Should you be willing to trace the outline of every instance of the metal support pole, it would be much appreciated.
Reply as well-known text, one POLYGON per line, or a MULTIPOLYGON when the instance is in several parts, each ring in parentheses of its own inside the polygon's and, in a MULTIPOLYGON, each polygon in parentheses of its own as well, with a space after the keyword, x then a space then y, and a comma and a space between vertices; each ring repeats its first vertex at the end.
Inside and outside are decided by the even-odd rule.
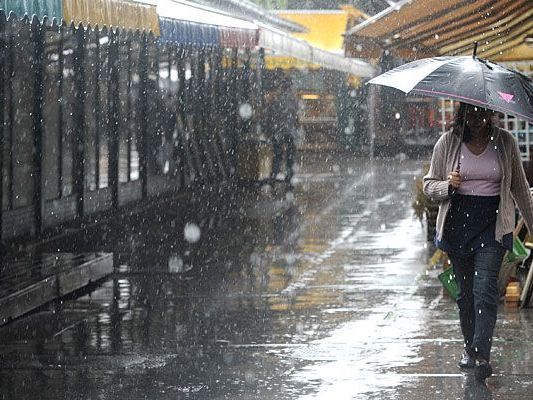
POLYGON ((264 48, 260 48, 259 53, 257 71, 257 78, 256 85, 257 83, 258 104, 259 110, 263 110, 264 102, 264 97, 263 82, 265 66, 265 52, 264 48))
POLYGON ((35 225, 35 232, 38 236, 42 231, 44 210, 42 172, 43 162, 43 113, 42 106, 43 102, 44 62, 44 28, 39 21, 34 15, 31 25, 31 33, 34 44, 34 58, 33 62, 34 74, 33 115, 33 164, 32 168, 33 186, 33 197, 35 225))
POLYGON ((208 115, 212 115, 211 111, 205 108, 207 103, 206 101, 210 93, 207 93, 207 78, 205 70, 206 58, 206 51, 205 47, 201 47, 198 51, 198 59, 196 97, 195 107, 196 111, 195 116, 195 122, 197 129, 197 135, 200 152, 201 161, 203 166, 206 170, 205 177, 208 181, 210 178, 217 179, 216 174, 209 149, 208 140, 208 131, 207 119, 204 113, 208 115))
POLYGON ((118 67, 119 63, 119 31, 114 32, 111 28, 109 32, 108 75, 108 107, 109 135, 109 183, 112 195, 112 204, 115 209, 119 207, 119 178, 118 174, 119 170, 119 132, 118 128, 119 124, 118 117, 119 110, 118 106, 119 98, 119 71, 118 67))
POLYGON ((178 75, 177 107, 176 112, 176 120, 178 136, 178 150, 180 151, 179 156, 180 182, 180 189, 183 189, 186 184, 186 175, 190 175, 190 164, 186 140, 183 134, 185 119, 185 110, 184 112, 186 89, 184 60, 185 58, 185 49, 180 45, 176 50, 176 64, 178 75))
POLYGON ((231 112, 230 120, 231 122, 229 129, 230 143, 231 148, 230 153, 230 176, 236 176, 237 168, 237 143, 238 117, 237 108, 239 101, 239 87, 238 83, 239 79, 238 72, 238 49, 233 47, 231 55, 231 71, 232 75, 230 92, 231 112))
MULTIPOLYGON (((0 244, 2 243, 3 235, 3 210, 4 206, 3 197, 3 177, 4 145, 5 123, 4 113, 5 101, 5 85, 7 81, 5 73, 6 73, 6 58, 7 54, 6 47, 7 49, 6 36, 6 15, 2 9, 0 12, 0 244)), ((0 254, 1 252, 1 244, 0 246, 0 254)))
POLYGON ((74 185, 77 198, 77 217, 81 219, 85 215, 84 204, 84 200, 86 188, 85 181, 86 162, 85 157, 85 116, 84 112, 85 98, 85 32, 84 27, 80 24, 77 29, 73 30, 76 40, 76 45, 74 61, 74 69, 75 73, 74 78, 75 102, 73 111, 74 113, 75 135, 74 142, 74 185))
POLYGON ((96 190, 100 189, 100 136, 102 131, 101 128, 100 92, 101 67, 100 56, 100 30, 97 24, 95 27, 95 40, 96 44, 95 53, 95 62, 94 71, 95 75, 94 100, 94 108, 95 128, 96 126, 95 135, 95 188, 96 190))
POLYGON ((227 156, 227 148, 223 137, 224 127, 224 122, 225 114, 222 110, 223 100, 221 86, 224 81, 223 53, 221 49, 217 48, 213 50, 213 63, 212 68, 213 72, 212 83, 212 98, 213 138, 215 147, 217 151, 221 179, 225 181, 228 177, 225 157, 227 156))
POLYGON ((215 172, 215 179, 220 180, 225 180, 226 176, 224 168, 223 158, 218 138, 219 130, 219 119, 217 107, 218 107, 218 92, 217 87, 220 77, 218 51, 214 48, 210 48, 209 58, 210 70, 210 77, 208 89, 209 91, 208 97, 209 111, 208 135, 209 133, 208 143, 214 154, 215 160, 214 164, 215 172))
MULTIPOLYGON (((252 106, 252 88, 251 81, 253 75, 251 69, 251 50, 246 47, 245 51, 243 67, 242 75, 243 89, 243 97, 240 103, 247 103, 252 106)), ((242 131, 240 136, 241 138, 244 134, 247 138, 251 134, 252 126, 252 119, 250 118, 244 121, 241 117, 242 131)))
MULTIPOLYGON (((8 132, 9 141, 8 162, 8 178, 7 209, 12 211, 14 204, 13 205, 14 195, 14 184, 13 180, 14 172, 14 123, 15 113, 14 96, 13 79, 15 75, 14 61, 15 55, 15 42, 13 32, 11 31, 9 35, 7 46, 8 60, 7 64, 8 68, 7 74, 8 78, 7 83, 7 89, 9 101, 8 106, 8 117, 9 121, 8 132)), ((13 21, 15 17, 11 14, 8 21, 11 29, 13 29, 13 21)))
POLYGON ((132 142, 131 135, 134 134, 134 130, 131 129, 132 125, 132 101, 131 97, 132 75, 132 52, 131 50, 132 46, 131 33, 128 33, 128 37, 126 41, 127 53, 127 97, 126 95, 127 101, 126 105, 127 109, 126 114, 128 116, 127 121, 128 122, 124 121, 127 126, 126 130, 127 134, 126 140, 127 148, 127 182, 131 181, 131 164, 132 146, 132 142))
POLYGON ((139 177, 141 181, 142 193, 142 198, 145 199, 148 197, 148 192, 147 149, 148 110, 148 95, 147 91, 148 71, 148 40, 147 35, 143 32, 141 35, 141 39, 139 59, 139 98, 138 102, 139 134, 137 139, 139 158, 139 177))
POLYGON ((63 119, 64 111, 64 101, 63 94, 64 80, 63 76, 64 64, 64 53, 63 49, 64 39, 64 33, 67 28, 65 21, 63 21, 59 28, 60 38, 59 36, 58 51, 58 91, 59 95, 58 104, 58 139, 57 146, 58 144, 57 161, 58 165, 57 186, 57 198, 61 198, 63 194, 63 145, 64 117, 63 119))
POLYGON ((191 76, 188 81, 187 94, 187 100, 186 104, 187 110, 186 124, 190 134, 189 144, 192 151, 192 156, 196 162, 196 172, 202 182, 205 178, 205 164, 198 145, 199 131, 198 115, 199 115, 198 109, 199 105, 198 96, 198 86, 199 54, 197 49, 189 45, 188 52, 190 54, 191 70, 191 76))
POLYGON ((369 91, 368 102, 368 116, 369 130, 368 128, 369 136, 369 143, 370 147, 369 154, 372 161, 374 157, 375 148, 374 150, 375 143, 376 129, 376 118, 375 114, 376 102, 376 89, 374 85, 370 85, 369 91))

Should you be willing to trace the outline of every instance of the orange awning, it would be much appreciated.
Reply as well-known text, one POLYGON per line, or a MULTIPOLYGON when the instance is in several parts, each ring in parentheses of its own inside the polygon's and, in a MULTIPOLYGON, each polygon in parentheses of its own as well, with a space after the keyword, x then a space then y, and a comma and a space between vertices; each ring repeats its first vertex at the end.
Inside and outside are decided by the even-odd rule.
POLYGON ((355 57, 376 58, 387 51, 406 58, 419 58, 435 55, 464 55, 471 54, 474 42, 479 41, 478 56, 493 60, 506 59, 508 53, 523 45, 525 37, 533 33, 533 6, 531 0, 401 0, 396 5, 349 29, 346 33, 346 50, 348 55, 355 57))

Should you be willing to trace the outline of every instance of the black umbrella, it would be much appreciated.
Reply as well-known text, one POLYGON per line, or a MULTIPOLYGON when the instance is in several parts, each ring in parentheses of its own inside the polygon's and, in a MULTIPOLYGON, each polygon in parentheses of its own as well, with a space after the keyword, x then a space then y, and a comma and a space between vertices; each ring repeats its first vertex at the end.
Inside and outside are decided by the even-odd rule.
POLYGON ((511 70, 489 61, 476 57, 474 48, 474 56, 452 56, 427 58, 411 62, 384 73, 372 79, 368 83, 392 87, 408 93, 455 100, 466 103, 519 117, 533 124, 533 81, 528 77, 516 71, 511 70))

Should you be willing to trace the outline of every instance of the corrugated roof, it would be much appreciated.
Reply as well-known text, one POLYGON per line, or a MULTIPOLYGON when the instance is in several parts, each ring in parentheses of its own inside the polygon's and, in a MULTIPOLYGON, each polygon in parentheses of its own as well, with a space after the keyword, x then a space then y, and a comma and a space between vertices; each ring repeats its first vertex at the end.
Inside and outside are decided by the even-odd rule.
POLYGON ((353 56, 368 57, 379 57, 383 51, 395 52, 399 56, 411 58, 434 55, 463 55, 472 53, 472 42, 479 41, 478 56, 494 60, 504 56, 506 52, 522 44, 526 36, 533 31, 533 6, 531 0, 402 0, 392 7, 349 29, 346 34, 347 53, 353 56))
POLYGON ((22 17, 26 14, 30 16, 35 15, 40 18, 46 16, 50 18, 56 18, 60 21, 63 17, 63 4, 62 0, 0 0, 0 9, 4 9, 8 16, 11 11, 18 15, 18 17, 22 17))
POLYGON ((126 0, 63 0, 63 10, 65 21, 71 22, 89 24, 93 26, 97 24, 102 28, 103 25, 129 29, 141 29, 151 30, 154 34, 159 35, 159 22, 155 6, 126 0))

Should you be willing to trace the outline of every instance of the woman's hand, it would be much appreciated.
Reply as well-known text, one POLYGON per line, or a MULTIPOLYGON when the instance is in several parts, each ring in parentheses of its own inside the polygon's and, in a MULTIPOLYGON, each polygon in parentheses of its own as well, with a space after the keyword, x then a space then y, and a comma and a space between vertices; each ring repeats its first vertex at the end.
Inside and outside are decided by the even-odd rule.
POLYGON ((458 189, 460 187, 461 181, 461 177, 459 172, 457 171, 453 171, 448 174, 447 178, 449 185, 453 187, 454 189, 458 189))

